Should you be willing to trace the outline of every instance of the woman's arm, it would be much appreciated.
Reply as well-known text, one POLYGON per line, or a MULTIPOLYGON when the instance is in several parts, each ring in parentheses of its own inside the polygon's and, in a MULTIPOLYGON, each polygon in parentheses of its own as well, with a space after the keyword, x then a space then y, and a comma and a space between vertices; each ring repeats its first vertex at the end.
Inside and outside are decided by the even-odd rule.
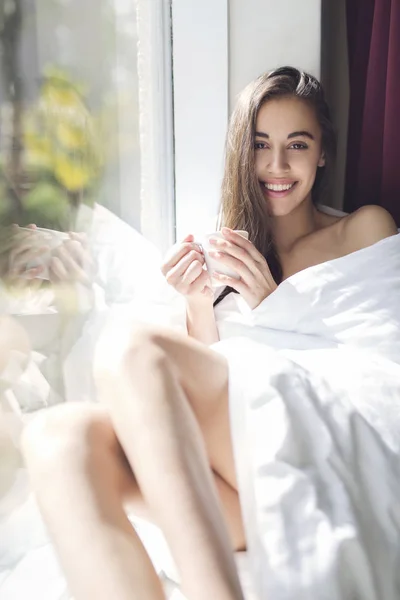
POLYGON ((187 327, 189 336, 207 345, 211 345, 219 340, 219 335, 216 323, 213 307, 213 298, 208 295, 203 297, 193 296, 195 297, 187 297, 187 327))
POLYGON ((209 275, 204 266, 205 261, 203 253, 198 244, 194 242, 194 236, 190 234, 180 242, 174 245, 168 252, 162 265, 161 270, 167 281, 176 291, 185 297, 187 310, 187 329, 190 336, 208 346, 220 340, 214 316, 213 303, 214 294, 211 288, 209 275))

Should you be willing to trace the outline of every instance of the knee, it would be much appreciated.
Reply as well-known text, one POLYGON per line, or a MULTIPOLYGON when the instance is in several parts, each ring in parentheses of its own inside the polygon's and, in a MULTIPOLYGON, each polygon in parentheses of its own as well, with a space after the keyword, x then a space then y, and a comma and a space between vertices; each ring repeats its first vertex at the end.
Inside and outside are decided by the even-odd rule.
POLYGON ((97 346, 94 363, 94 380, 99 384, 111 379, 118 379, 122 376, 146 369, 153 364, 165 363, 168 355, 167 342, 169 332, 155 326, 138 324, 129 327, 129 332, 116 330, 105 333, 97 346))
POLYGON ((146 365, 164 363, 168 355, 167 341, 168 337, 168 333, 156 327, 146 326, 141 326, 136 329, 124 354, 123 359, 121 364, 123 369, 131 370, 133 366, 138 366, 140 369, 144 363, 146 365))
POLYGON ((24 429, 21 439, 21 450, 32 481, 39 484, 44 480, 51 480, 52 476, 58 473, 62 473, 71 466, 75 468, 87 464, 96 453, 98 449, 110 443, 112 429, 107 416, 101 409, 92 405, 78 405, 72 404, 46 409, 36 416, 24 429))

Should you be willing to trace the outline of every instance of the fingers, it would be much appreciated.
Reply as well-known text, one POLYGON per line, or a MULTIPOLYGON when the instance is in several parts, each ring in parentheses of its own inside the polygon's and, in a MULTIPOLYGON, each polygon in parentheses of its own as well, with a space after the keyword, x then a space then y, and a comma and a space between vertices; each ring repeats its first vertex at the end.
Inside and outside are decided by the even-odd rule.
POLYGON ((260 269, 260 262, 254 260, 253 256, 249 254, 248 250, 246 248, 238 246, 233 242, 225 240, 218 240, 214 239, 209 241, 216 250, 209 251, 209 255, 213 258, 221 261, 228 266, 230 266, 237 271, 241 266, 245 266, 246 268, 243 274, 247 271, 251 273, 255 276, 260 269))
POLYGON ((76 263, 82 268, 86 271, 89 271, 92 264, 91 256, 87 248, 87 239, 82 244, 83 237, 79 234, 77 234, 69 240, 64 242, 62 246, 65 250, 76 263))
POLYGON ((51 282, 72 282, 77 281, 87 286, 91 283, 90 279, 89 268, 91 261, 89 256, 79 242, 70 240, 63 243, 55 249, 54 249, 49 268, 51 282))
POLYGON ((58 243, 51 232, 46 232, 42 235, 38 234, 36 225, 30 224, 26 229, 15 225, 10 228, 11 232, 4 273, 13 284, 19 286, 27 285, 27 280, 31 282, 39 277, 49 268, 49 277, 52 282, 78 282, 90 288, 93 272, 93 262, 87 248, 88 242, 85 234, 72 232, 67 240, 64 239, 57 247, 53 245, 58 243))
MULTIPOLYGON (((258 270, 254 268, 254 263, 250 263, 253 267, 251 270, 247 265, 248 260, 246 260, 246 257, 242 258, 236 258, 233 256, 224 252, 220 252, 210 251, 209 256, 218 261, 223 265, 229 269, 237 273, 240 277, 247 285, 251 285, 255 278, 260 275, 258 270)), ((240 250, 236 251, 241 257, 240 250)))
POLYGON ((44 256, 49 250, 48 246, 44 245, 37 247, 32 247, 32 243, 26 242, 19 245, 10 252, 9 257, 9 264, 10 270, 18 269, 22 266, 26 266, 27 263, 37 260, 44 256))
POLYGON ((51 259, 49 268, 50 280, 53 282, 59 282, 68 281, 70 278, 70 274, 63 261, 59 257, 55 256, 51 259))
POLYGON ((40 247, 37 249, 33 249, 29 246, 11 252, 8 265, 8 274, 11 280, 17 279, 22 277, 24 279, 33 279, 42 274, 48 261, 48 247, 40 247))
POLYGON ((176 266, 183 257, 191 251, 194 250, 198 252, 200 251, 199 245, 194 243, 194 236, 190 234, 186 236, 182 242, 174 245, 167 253, 161 268, 163 275, 166 276, 168 272, 176 266))
POLYGON ((1 241, 1 252, 9 251, 15 248, 20 244, 24 242, 32 244, 36 238, 33 234, 33 230, 30 230, 21 228, 17 225, 12 225, 7 231, 7 232, 3 237, 1 241))
POLYGON ((86 233, 69 232, 70 239, 77 242, 85 249, 87 249, 89 244, 88 238, 86 233))
POLYGON ((201 293, 208 295, 207 291, 208 289, 213 297, 213 293, 210 286, 210 278, 208 272, 202 269, 201 270, 200 274, 196 277, 189 283, 186 284, 186 292, 182 292, 189 296, 201 293))
MULTIPOLYGON (((251 242, 239 234, 224 226, 221 231, 224 238, 221 242, 227 241, 226 248, 229 248, 230 253, 236 251, 235 257, 239 258, 247 256, 251 257, 253 261, 259 264, 265 262, 263 255, 259 252, 251 242)), ((214 240, 210 243, 214 244, 214 240)), ((218 244, 216 244, 217 248, 218 244)))
POLYGON ((52 283, 80 283, 86 286, 90 286, 91 282, 88 276, 75 262, 71 260, 69 256, 67 255, 61 257, 57 256, 52 257, 49 267, 49 278, 52 283))
POLYGON ((90 254, 87 248, 88 244, 87 235, 80 233, 70 232, 68 240, 64 241, 53 250, 49 269, 51 281, 58 282, 72 282, 77 281, 87 286, 90 285, 93 268, 93 262, 90 254))
POLYGON ((193 254, 191 253, 183 258, 177 266, 167 274, 166 278, 169 284, 173 286, 176 290, 184 295, 191 295, 197 293, 202 292, 205 286, 210 283, 209 273, 203 268, 204 262, 204 257, 198 253, 193 251, 193 254))
MULTIPOLYGON (((223 253, 217 257, 213 251, 209 252, 211 256, 217 259, 221 259, 226 265, 231 267, 238 271, 240 267, 236 262, 228 260, 228 256, 235 258, 245 265, 250 273, 256 278, 261 277, 273 285, 274 281, 267 262, 263 255, 255 248, 253 244, 238 234, 226 228, 223 228, 224 235, 224 239, 211 239, 210 244, 215 247, 216 251, 220 251, 223 253)), ((238 273, 246 279, 247 270, 238 273)))
POLYGON ((182 242, 193 242, 194 240, 194 236, 191 234, 189 234, 183 238, 182 242))
POLYGON ((168 253, 161 269, 168 283, 176 289, 180 293, 186 296, 191 296, 195 294, 203 294, 207 296, 213 297, 209 273, 203 267, 205 263, 204 255, 200 246, 194 242, 194 236, 190 233, 180 243, 175 245, 168 253))
POLYGON ((0 245, 0 265, 1 276, 4 278, 7 285, 12 285, 14 289, 20 289, 27 287, 33 292, 35 280, 38 282, 36 287, 40 287, 44 281, 37 279, 44 271, 49 249, 42 239, 33 234, 33 228, 28 229, 22 228, 15 224, 5 230, 0 245))
POLYGON ((193 248, 191 243, 181 243, 183 244, 173 246, 166 256, 161 268, 162 273, 165 277, 169 271, 174 268, 185 255, 190 252, 193 248))
POLYGON ((183 284, 188 286, 196 280, 203 272, 203 263, 196 259, 190 264, 182 275, 181 280, 183 284))
POLYGON ((221 285, 227 286, 231 287, 244 297, 246 298, 247 294, 249 290, 249 286, 241 279, 234 278, 219 272, 213 271, 212 277, 221 283, 221 285))
POLYGON ((13 233, 17 234, 17 233, 22 236, 30 236, 36 229, 37 231, 37 226, 34 224, 30 224, 25 227, 22 227, 16 224, 12 224, 11 227, 11 231, 12 229, 13 233))
POLYGON ((193 262, 197 262, 201 270, 204 263, 204 259, 203 255, 199 252, 195 250, 190 250, 174 267, 167 271, 166 275, 166 279, 169 284, 173 286, 178 284, 189 267, 193 262))

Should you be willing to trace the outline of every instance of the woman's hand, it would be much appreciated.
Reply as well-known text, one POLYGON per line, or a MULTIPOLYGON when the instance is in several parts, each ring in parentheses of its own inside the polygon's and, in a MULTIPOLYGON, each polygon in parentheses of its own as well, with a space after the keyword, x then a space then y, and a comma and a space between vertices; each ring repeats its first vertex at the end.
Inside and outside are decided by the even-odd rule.
POLYGON ((241 294, 251 309, 255 308, 278 287, 272 276, 266 260, 250 241, 230 229, 224 227, 222 230, 223 239, 209 239, 210 243, 215 247, 215 251, 208 252, 215 260, 220 260, 223 265, 235 271, 240 276, 239 280, 217 272, 213 272, 213 276, 224 285, 231 287, 241 294))
POLYGON ((50 281, 54 283, 79 283, 87 287, 91 287, 93 275, 93 263, 87 245, 86 236, 83 234, 73 233, 69 233, 69 239, 64 241, 52 251, 52 255, 49 265, 49 273, 50 281))
POLYGON ((94 271, 92 258, 89 252, 85 234, 71 233, 55 248, 37 229, 36 225, 32 224, 25 228, 21 228, 15 224, 10 231, 10 234, 4 239, 1 247, 0 274, 8 285, 16 292, 35 294, 43 288, 49 289, 48 283, 50 282, 55 304, 60 312, 74 313, 88 310, 93 306, 94 296, 92 288, 94 271))
POLYGON ((213 299, 213 294, 209 274, 203 267, 205 262, 204 257, 198 245, 194 243, 194 236, 190 234, 179 243, 175 244, 167 254, 163 264, 161 270, 167 281, 174 289, 186 297, 192 299, 197 299, 206 298, 213 299))
POLYGON ((53 286, 57 306, 61 311, 70 313, 78 311, 82 309, 86 310, 90 309, 93 304, 94 298, 92 287, 94 272, 94 266, 92 258, 89 251, 85 234, 73 233, 69 233, 69 239, 64 241, 52 251, 52 255, 49 265, 49 278, 53 286))
POLYGON ((4 279, 7 285, 11 286, 14 290, 18 290, 22 291, 28 289, 32 292, 39 289, 43 285, 43 280, 38 278, 44 270, 44 266, 40 265, 41 260, 48 252, 48 248, 34 233, 35 226, 31 225, 26 229, 21 228, 14 224, 2 241, 1 254, 1 275, 4 279), (29 265, 37 263, 37 266, 30 267, 29 265))

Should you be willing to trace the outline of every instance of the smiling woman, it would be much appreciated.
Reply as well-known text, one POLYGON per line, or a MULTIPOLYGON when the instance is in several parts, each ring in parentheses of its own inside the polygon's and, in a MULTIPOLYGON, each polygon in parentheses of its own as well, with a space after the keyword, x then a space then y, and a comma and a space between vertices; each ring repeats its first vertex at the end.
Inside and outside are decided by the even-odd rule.
POLYGON ((257 117, 255 139, 256 161, 256 172, 267 200, 270 213, 275 216, 287 214, 309 195, 311 197, 318 167, 325 167, 325 158, 321 142, 321 131, 313 107, 295 97, 291 98, 284 97, 280 99, 270 101, 262 106, 257 117))
POLYGON ((245 88, 232 115, 227 137, 227 146, 225 172, 222 189, 222 222, 233 229, 244 229, 250 232, 250 238, 263 255, 268 259, 273 276, 280 281, 282 275, 280 262, 277 258, 271 235, 271 213, 285 211, 289 206, 293 207, 307 197, 315 204, 323 202, 325 191, 329 185, 336 152, 336 139, 322 87, 314 77, 290 67, 283 67, 272 72, 263 74, 245 88), (273 201, 290 197, 290 203, 277 204, 273 201), (274 186, 292 185, 287 191, 274 186), (260 223, 266 224, 260 229, 260 223))
MULTIPOLYGON (((247 230, 250 240, 268 264, 267 280, 271 275, 276 284, 302 268, 349 253, 355 249, 346 237, 346 220, 320 211, 317 206, 324 203, 325 195, 330 189, 336 152, 336 137, 322 87, 315 77, 291 67, 282 67, 259 77, 244 89, 233 112, 227 133, 226 158, 221 201, 221 224, 233 230, 247 230)), ((220 302, 230 291, 243 293, 243 283, 220 278, 227 286, 216 302, 220 302)), ((381 210, 380 218, 384 221, 391 216, 381 210)), ((392 219, 388 231, 395 234, 395 226, 392 219)), ((262 284, 263 293, 271 286, 262 284)), ((254 280, 248 287, 254 290, 254 280)), ((223 261, 233 260, 224 256, 223 261)), ((356 215, 352 222, 360 220, 356 215)))

